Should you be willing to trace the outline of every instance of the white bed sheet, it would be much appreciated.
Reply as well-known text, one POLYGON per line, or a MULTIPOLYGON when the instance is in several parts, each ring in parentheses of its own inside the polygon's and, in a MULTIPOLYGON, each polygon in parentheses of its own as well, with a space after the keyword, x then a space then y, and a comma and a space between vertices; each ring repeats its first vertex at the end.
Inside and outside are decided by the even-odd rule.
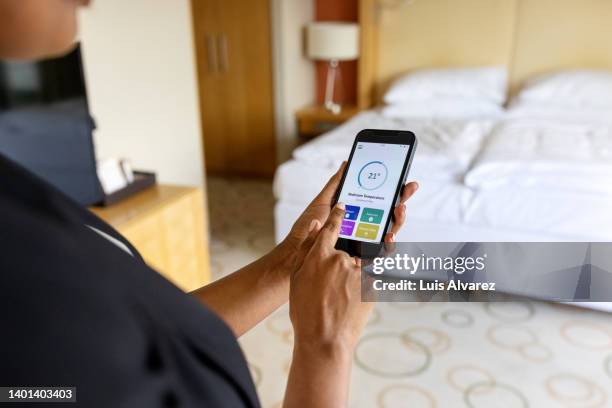
MULTIPOLYGON (((583 194, 558 191, 545 191, 541 189, 518 189, 512 186, 483 190, 475 190, 457 182, 447 182, 436 180, 420 180, 420 189, 407 205, 408 217, 407 226, 397 236, 398 241, 544 241, 612 241, 612 197, 603 198, 594 194, 583 194), (417 222, 423 227, 416 231, 410 226, 417 222)), ((278 242, 283 238, 295 219, 324 185, 336 169, 324 169, 293 160, 282 165, 276 175, 274 189, 278 201, 276 217, 278 242)))
MULTIPOLYGON (((612 241, 612 197, 591 193, 583 193, 537 188, 517 188, 512 186, 477 191, 473 196, 469 206, 465 209, 463 222, 467 225, 491 228, 503 231, 524 231, 544 237, 554 237, 554 241, 576 241, 581 242, 612 241)), ((499 233, 499 241, 512 241, 499 233)), ((537 239, 542 242, 548 239, 537 239)))
POLYGON ((293 154, 295 159, 318 168, 336 169, 349 155, 355 135, 362 129, 386 129, 411 130, 418 136, 418 153, 414 159, 410 175, 416 179, 432 179, 450 181, 460 181, 480 148, 484 137, 488 134, 496 123, 496 119, 446 120, 418 119, 396 119, 385 117, 378 110, 364 111, 341 126, 296 149, 293 154))
MULTIPOLYGON (((464 212, 469 206, 473 197, 473 190, 459 183, 432 179, 421 181, 419 191, 410 201, 407 208, 410 214, 410 219, 435 220, 442 223, 460 223, 464 216, 464 212)), ((336 169, 322 168, 295 160, 291 160, 278 168, 274 183, 274 192, 277 199, 281 203, 297 207, 303 210, 308 203, 318 194, 336 169)), ((403 233, 398 236, 398 240, 409 237, 403 233)), ((296 219, 292 218, 291 222, 296 219)))
POLYGON ((546 191, 555 190, 582 193, 596 193, 612 195, 612 112, 568 110, 524 104, 520 104, 509 110, 505 119, 496 126, 484 144, 482 150, 465 176, 465 184, 478 189, 486 189, 498 187, 539 188, 546 191))
MULTIPOLYGON (((405 242, 552 242, 565 241, 569 242, 580 241, 580 237, 570 235, 529 230, 524 228, 512 228, 481 226, 471 224, 451 222, 444 222, 433 219, 419 219, 411 212, 405 226, 398 235, 398 241, 405 242)), ((275 238, 277 242, 281 242, 289 232, 294 222, 304 210, 305 205, 279 201, 275 206, 275 238)))

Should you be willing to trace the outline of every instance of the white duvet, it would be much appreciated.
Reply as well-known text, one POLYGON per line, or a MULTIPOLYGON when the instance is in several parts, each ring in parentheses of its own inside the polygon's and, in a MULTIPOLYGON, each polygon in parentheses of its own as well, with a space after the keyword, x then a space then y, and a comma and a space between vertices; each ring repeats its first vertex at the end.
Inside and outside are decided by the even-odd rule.
POLYGON ((526 188, 583 193, 612 194, 612 117, 603 112, 595 114, 591 111, 583 113, 574 111, 547 109, 527 109, 522 106, 509 111, 506 118, 496 126, 485 142, 481 151, 465 176, 465 184, 473 188, 486 189, 505 186, 517 188, 526 188))
POLYGON ((490 132, 496 122, 492 119, 450 120, 416 119, 396 119, 385 117, 377 111, 365 111, 343 125, 305 145, 296 149, 293 155, 296 160, 311 166, 328 169, 336 169, 342 161, 348 158, 355 136, 361 129, 386 129, 409 130, 415 133, 418 140, 418 149, 411 168, 410 177, 417 180, 431 179, 441 181, 460 181, 480 148, 484 137, 490 132))

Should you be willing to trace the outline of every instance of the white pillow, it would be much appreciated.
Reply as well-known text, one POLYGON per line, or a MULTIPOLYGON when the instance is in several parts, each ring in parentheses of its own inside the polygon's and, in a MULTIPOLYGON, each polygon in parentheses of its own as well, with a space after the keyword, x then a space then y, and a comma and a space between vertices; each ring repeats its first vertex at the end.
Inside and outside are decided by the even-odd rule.
POLYGON ((382 108, 382 115, 386 117, 402 119, 409 118, 454 119, 469 119, 499 117, 504 111, 502 107, 496 103, 486 100, 455 97, 447 97, 445 98, 440 98, 410 101, 388 105, 382 108))
POLYGON ((594 70, 577 70, 573 71, 564 71, 540 76, 528 81, 518 95, 516 99, 522 102, 537 102, 557 106, 577 108, 599 108, 612 107, 612 71, 594 70))
POLYGON ((499 104, 503 104, 506 98, 507 78, 507 70, 502 67, 480 67, 472 68, 432 69, 416 71, 401 77, 393 83, 384 96, 384 103, 393 104, 409 101, 447 97, 469 98, 488 101, 499 104))
POLYGON ((568 122, 571 121, 579 121, 612 123, 612 105, 605 106, 585 107, 581 107, 563 106, 539 101, 514 99, 510 105, 506 110, 505 117, 513 119, 518 118, 539 119, 568 122))

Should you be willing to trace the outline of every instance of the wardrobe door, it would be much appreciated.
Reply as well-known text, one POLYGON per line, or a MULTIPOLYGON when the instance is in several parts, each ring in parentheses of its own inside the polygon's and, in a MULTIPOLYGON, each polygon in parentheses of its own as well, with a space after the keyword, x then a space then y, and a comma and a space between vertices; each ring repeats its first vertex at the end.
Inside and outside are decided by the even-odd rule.
POLYGON ((271 48, 270 6, 268 0, 193 0, 193 10, 198 67, 205 157, 207 172, 215 174, 253 176, 271 176, 275 168, 275 140, 271 48))

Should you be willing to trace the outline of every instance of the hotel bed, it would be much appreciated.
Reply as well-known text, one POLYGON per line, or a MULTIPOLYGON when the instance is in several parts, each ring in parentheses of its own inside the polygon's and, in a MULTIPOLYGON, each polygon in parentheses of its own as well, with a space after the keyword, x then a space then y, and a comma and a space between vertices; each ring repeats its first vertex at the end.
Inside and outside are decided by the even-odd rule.
POLYGON ((597 241, 612 240, 612 159, 612 116, 598 115, 588 118, 568 117, 567 113, 544 116, 539 108, 528 109, 522 104, 494 118, 478 119, 406 119, 388 118, 379 110, 365 111, 344 125, 297 149, 292 159, 279 167, 274 183, 274 192, 278 201, 275 209, 276 239, 282 240, 299 214, 348 155, 353 139, 358 131, 365 128, 406 129, 414 131, 420 142, 409 178, 419 181, 421 188, 409 203, 407 224, 397 237, 398 241, 597 241))
POLYGON ((469 165, 473 156, 477 153, 483 137, 491 128, 494 122, 490 119, 469 121, 454 120, 450 121, 410 120, 391 119, 383 116, 379 111, 368 111, 359 115, 344 125, 312 142, 297 149, 294 153, 294 159, 280 166, 275 178, 274 189, 278 202, 276 208, 276 232, 278 241, 283 238, 297 216, 348 156, 353 139, 358 131, 365 128, 382 128, 409 129, 416 133, 419 140, 419 154, 415 157, 410 177, 420 180, 427 179, 427 183, 423 182, 419 194, 422 198, 411 203, 411 215, 418 207, 424 221, 434 219, 454 225, 460 221, 463 203, 469 201, 472 195, 471 190, 461 185, 461 177, 469 165))

